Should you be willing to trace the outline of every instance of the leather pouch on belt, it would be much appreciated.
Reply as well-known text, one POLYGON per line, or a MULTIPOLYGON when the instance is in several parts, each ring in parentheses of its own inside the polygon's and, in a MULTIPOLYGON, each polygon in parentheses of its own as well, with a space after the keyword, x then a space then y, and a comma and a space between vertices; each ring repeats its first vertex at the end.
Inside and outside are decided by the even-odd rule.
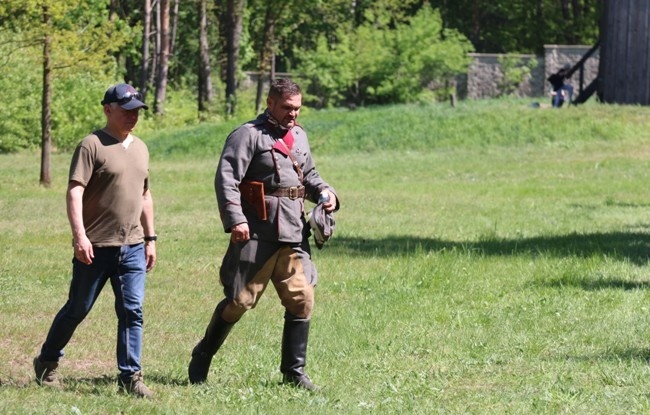
POLYGON ((259 219, 262 220, 267 220, 266 209, 264 194, 264 183, 256 181, 245 180, 240 183, 239 187, 242 199, 255 208, 259 219))

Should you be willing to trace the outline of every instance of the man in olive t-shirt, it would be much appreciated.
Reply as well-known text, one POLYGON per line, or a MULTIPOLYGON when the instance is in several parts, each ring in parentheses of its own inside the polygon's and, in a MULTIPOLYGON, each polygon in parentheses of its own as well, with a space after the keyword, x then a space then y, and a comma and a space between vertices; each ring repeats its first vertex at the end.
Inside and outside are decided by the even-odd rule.
POLYGON ((149 155, 146 145, 131 133, 137 124, 140 108, 148 109, 139 93, 130 85, 118 84, 107 90, 101 103, 107 121, 105 127, 85 137, 76 148, 71 162, 67 195, 67 213, 72 232, 74 252, 72 280, 67 301, 55 317, 39 355, 33 361, 38 384, 49 386, 61 386, 56 372, 64 349, 78 326, 88 314, 106 282, 110 281, 115 297, 115 309, 118 321, 117 338, 117 362, 119 373, 118 382, 122 390, 139 397, 151 398, 153 394, 144 383, 140 360, 142 344, 143 306, 146 272, 152 269, 156 261, 153 201, 149 187, 149 155))

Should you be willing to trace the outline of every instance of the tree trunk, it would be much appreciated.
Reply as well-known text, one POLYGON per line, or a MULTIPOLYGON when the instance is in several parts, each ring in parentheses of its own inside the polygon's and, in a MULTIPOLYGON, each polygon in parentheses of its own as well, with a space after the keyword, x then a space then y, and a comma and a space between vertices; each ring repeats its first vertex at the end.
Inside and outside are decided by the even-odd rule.
POLYGON ((572 19, 569 26, 573 29, 570 33, 571 33, 571 43, 576 44, 579 37, 577 33, 583 28, 582 8, 579 0, 572 0, 572 19))
POLYGON ((240 46, 241 34, 243 26, 243 11, 245 0, 227 0, 227 10, 226 15, 227 23, 226 34, 227 38, 226 45, 227 62, 226 73, 226 114, 231 115, 235 113, 236 105, 237 73, 239 64, 238 59, 240 46))
POLYGON ((180 0, 174 0, 174 4, 171 21, 172 21, 171 28, 170 43, 169 52, 170 56, 173 56, 175 51, 175 45, 177 33, 178 24, 179 16, 179 6, 180 0))
POLYGON ((117 19, 118 15, 117 14, 118 6, 119 8, 118 0, 110 0, 109 7, 109 21, 113 22, 117 19))
POLYGON ((560 1, 561 11, 562 15, 565 22, 566 22, 570 21, 570 0, 562 0, 560 1))
MULTIPOLYGON (((51 184, 51 147, 52 143, 51 130, 51 101, 52 97, 51 74, 51 31, 46 31, 43 49, 43 72, 41 122, 41 130, 42 134, 41 145, 41 161, 40 184, 49 187, 51 184)), ((46 6, 43 11, 43 23, 45 27, 49 27, 51 23, 49 11, 46 6)))
POLYGON ((150 58, 149 54, 150 48, 151 15, 152 10, 151 5, 151 0, 144 0, 143 13, 143 27, 142 50, 142 58, 140 75, 139 86, 139 90, 146 102, 147 89, 150 58))
POLYGON ((475 46, 481 45, 481 16, 480 12, 481 8, 480 2, 477 0, 472 0, 471 21, 471 32, 470 39, 475 46))
POLYGON ((169 26, 170 20, 170 0, 160 0, 160 25, 158 29, 160 32, 160 50, 158 62, 158 72, 156 78, 156 87, 154 105, 154 114, 164 114, 164 105, 166 94, 168 67, 170 40, 169 26))
POLYGON ((283 6, 276 6, 272 3, 267 3, 267 8, 266 12, 262 46, 260 51, 260 55, 258 71, 259 71, 256 98, 256 111, 260 113, 263 103, 264 84, 267 78, 267 73, 269 73, 268 79, 272 80, 274 78, 273 57, 274 53, 275 33, 276 21, 283 6))
POLYGON ((199 57, 198 80, 198 110, 201 112, 208 111, 212 99, 212 93, 211 70, 209 47, 207 28, 207 0, 200 0, 199 21, 199 57))
POLYGON ((153 4, 152 13, 155 7, 155 21, 152 20, 151 27, 156 28, 153 32, 154 38, 154 51, 152 57, 152 63, 149 69, 149 85, 155 85, 159 62, 158 61, 160 56, 161 44, 160 28, 161 24, 160 13, 160 1, 156 0, 153 0, 153 4))
POLYGON ((571 24, 570 4, 570 0, 561 0, 561 11, 563 19, 561 27, 562 29, 562 37, 561 41, 564 43, 573 44, 574 33, 574 29, 571 24))

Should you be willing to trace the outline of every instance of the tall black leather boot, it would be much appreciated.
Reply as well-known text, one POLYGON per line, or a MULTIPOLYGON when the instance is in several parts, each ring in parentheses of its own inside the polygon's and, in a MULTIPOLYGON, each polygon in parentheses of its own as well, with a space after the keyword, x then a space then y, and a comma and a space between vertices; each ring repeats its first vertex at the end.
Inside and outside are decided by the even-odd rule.
POLYGON ((194 347, 188 369, 189 381, 193 384, 198 384, 206 381, 212 359, 227 337, 235 323, 226 322, 221 316, 228 301, 223 300, 216 307, 202 340, 194 347))
POLYGON ((306 389, 314 392, 320 388, 314 385, 304 370, 306 363, 306 353, 310 323, 310 319, 301 319, 287 313, 285 316, 285 320, 282 341, 281 364, 280 369, 283 375, 283 383, 291 384, 297 387, 306 389))

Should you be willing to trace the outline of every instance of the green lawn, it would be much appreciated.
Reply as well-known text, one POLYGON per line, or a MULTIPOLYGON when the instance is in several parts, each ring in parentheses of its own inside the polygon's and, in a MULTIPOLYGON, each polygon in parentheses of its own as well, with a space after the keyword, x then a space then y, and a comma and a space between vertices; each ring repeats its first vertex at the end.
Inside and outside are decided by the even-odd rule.
POLYGON ((279 352, 283 313, 273 289, 236 327, 215 359, 207 385, 188 386, 186 372, 189 356, 221 294, 217 272, 228 241, 219 222, 213 188, 213 175, 222 141, 236 123, 143 135, 152 149, 152 177, 157 219, 159 264, 148 278, 143 362, 147 384, 158 394, 153 402, 120 395, 115 384, 115 320, 109 288, 68 345, 60 370, 66 386, 61 392, 42 389, 33 382, 31 365, 55 313, 64 304, 69 282, 71 251, 64 197, 69 154, 55 154, 51 189, 38 187, 39 153, 0 155, 0 312, 0 413, 113 414, 250 414, 650 414, 650 325, 649 316, 650 174, 650 108, 590 105, 562 110, 532 109, 523 101, 466 102, 455 108, 438 105, 305 112, 302 122, 309 133, 320 173, 337 188, 342 201, 335 236, 324 249, 313 253, 320 274, 306 369, 324 391, 314 394, 279 385, 279 352))

